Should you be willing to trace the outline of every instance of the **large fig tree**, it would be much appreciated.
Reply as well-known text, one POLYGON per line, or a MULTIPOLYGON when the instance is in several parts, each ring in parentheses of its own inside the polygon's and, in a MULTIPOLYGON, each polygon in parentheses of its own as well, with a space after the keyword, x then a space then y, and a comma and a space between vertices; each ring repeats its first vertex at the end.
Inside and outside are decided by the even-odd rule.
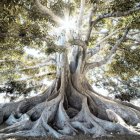
MULTIPOLYGON (((56 67, 56 75, 53 83, 43 94, 16 102, 13 102, 0 105, 0 123, 6 122, 12 125, 0 130, 0 137, 17 136, 53 136, 57 138, 67 138, 82 132, 82 133, 91 135, 94 137, 106 135, 111 133, 130 134, 139 134, 138 130, 135 126, 140 122, 140 108, 129 103, 111 99, 100 95, 93 90, 86 77, 86 75, 89 71, 102 66, 111 61, 115 53, 123 53, 123 49, 127 49, 131 46, 138 47, 140 42, 134 37, 139 34, 140 16, 140 4, 139 0, 118 0, 120 1, 111 0, 107 1, 103 0, 52 0, 33 0, 29 1, 11 0, 2 0, 1 5, 0 42, 1 40, 1 60, 0 60, 3 76, 8 72, 11 74, 20 74, 24 71, 33 69, 37 70, 42 67, 46 66, 50 59, 56 67), (48 54, 52 54, 47 57, 45 63, 41 64, 41 60, 37 60, 31 59, 33 62, 31 66, 26 60, 26 66, 25 64, 23 48, 26 46, 33 47, 43 52, 44 51, 48 54), (9 66, 9 71, 5 70, 9 66), (17 57, 13 57, 15 53, 17 57), (34 65, 38 62, 40 64, 34 65)), ((33 78, 37 71, 34 71, 33 78)), ((138 68, 136 72, 139 73, 138 68)))

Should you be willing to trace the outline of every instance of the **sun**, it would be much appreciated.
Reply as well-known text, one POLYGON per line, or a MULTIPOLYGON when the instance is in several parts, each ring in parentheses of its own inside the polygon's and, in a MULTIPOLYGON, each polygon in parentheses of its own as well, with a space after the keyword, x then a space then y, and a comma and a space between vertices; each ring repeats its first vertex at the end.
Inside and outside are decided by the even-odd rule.
POLYGON ((60 40, 60 37, 62 40, 62 35, 63 36, 66 38, 64 39, 63 40, 67 41, 72 39, 74 36, 77 30, 76 28, 77 26, 76 18, 75 17, 65 16, 60 22, 59 26, 54 26, 56 27, 52 28, 51 33, 51 35, 57 36, 58 38, 59 39, 55 42, 58 44, 63 44, 59 42, 64 42, 64 41, 61 40, 61 41, 60 40))
POLYGON ((63 19, 63 20, 60 26, 61 28, 67 31, 70 30, 74 30, 76 27, 76 19, 75 18, 71 18, 67 16, 63 19))

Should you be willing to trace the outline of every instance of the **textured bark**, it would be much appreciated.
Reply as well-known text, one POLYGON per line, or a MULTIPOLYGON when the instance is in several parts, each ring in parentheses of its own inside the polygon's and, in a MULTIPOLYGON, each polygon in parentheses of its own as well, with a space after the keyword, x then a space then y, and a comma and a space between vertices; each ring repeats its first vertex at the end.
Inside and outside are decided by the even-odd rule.
MULTIPOLYGON (((109 133, 132 134, 139 134, 139 128, 135 127, 140 121, 140 108, 134 106, 134 105, 124 102, 116 101, 106 97, 100 95, 93 90, 87 80, 83 72, 84 64, 84 52, 79 53, 79 48, 75 48, 76 51, 74 59, 71 61, 70 65, 68 65, 67 55, 64 53, 58 55, 57 63, 59 63, 57 70, 57 78, 54 82, 50 88, 41 95, 13 103, 9 103, 0 105, 0 123, 6 123, 10 126, 0 130, 0 138, 12 136, 21 136, 25 137, 30 136, 52 136, 58 138, 64 138, 66 139, 72 137, 72 136, 82 132, 82 133, 90 135, 94 137, 111 135, 109 133), (74 61, 74 65, 71 64, 74 61)), ((83 47, 80 49, 84 51, 83 47)))
POLYGON ((7 122, 11 119, 13 123, 8 127, 4 129, 0 130, 0 137, 19 136, 53 136, 57 138, 67 138, 82 132, 85 134, 93 135, 91 136, 96 137, 105 135, 109 135, 110 133, 131 134, 139 134, 136 128, 131 125, 135 125, 140 122, 140 113, 138 108, 131 104, 112 101, 97 94, 92 91, 84 76, 76 74, 71 74, 71 76, 66 78, 62 76, 61 79, 54 83, 45 94, 21 101, 20 102, 5 104, 1 107, 1 123, 5 121, 7 122), (64 84, 63 78, 66 80, 64 84), (22 116, 29 116, 25 117, 22 116))

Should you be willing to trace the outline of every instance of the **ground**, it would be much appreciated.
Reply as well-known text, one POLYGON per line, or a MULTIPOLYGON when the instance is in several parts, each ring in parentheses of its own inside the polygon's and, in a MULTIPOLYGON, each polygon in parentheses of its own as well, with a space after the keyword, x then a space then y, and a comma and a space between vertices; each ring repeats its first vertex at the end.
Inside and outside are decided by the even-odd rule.
MULTIPOLYGON (((140 140, 140 136, 129 135, 125 136, 127 135, 120 135, 122 136, 118 135, 120 136, 115 135, 117 136, 108 137, 104 137, 96 138, 97 139, 93 138, 92 138, 88 136, 84 135, 81 135, 77 136, 70 140, 140 140)), ((39 137, 37 138, 32 138, 34 137, 28 138, 22 138, 18 137, 16 138, 12 138, 2 139, 5 140, 58 140, 54 138, 42 138, 44 137, 40 138, 39 137)))
MULTIPOLYGON (((109 137, 105 137, 93 138, 89 136, 85 135, 81 135, 83 134, 75 136, 73 139, 70 140, 140 140, 140 136, 136 135, 113 135, 109 137)), ((7 138, 3 138, 2 140, 59 140, 55 138, 50 138, 40 137, 32 138, 34 137, 29 137, 25 138, 21 137, 11 137, 7 138)), ((5 127, 5 125, 1 125, 0 128, 1 129, 5 127)))

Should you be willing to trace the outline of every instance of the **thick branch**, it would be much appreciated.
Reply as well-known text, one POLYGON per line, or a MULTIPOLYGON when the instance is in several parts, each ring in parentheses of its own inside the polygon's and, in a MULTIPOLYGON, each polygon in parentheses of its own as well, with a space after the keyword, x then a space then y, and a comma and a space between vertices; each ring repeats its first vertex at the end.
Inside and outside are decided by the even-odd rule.
POLYGON ((86 37, 86 40, 87 44, 90 37, 92 29, 92 18, 94 14, 97 9, 97 5, 95 4, 94 4, 91 10, 89 18, 89 25, 86 37))
POLYGON ((82 40, 78 39, 74 39, 70 41, 71 45, 75 45, 83 47, 87 46, 86 45, 86 43, 82 40))
POLYGON ((63 23, 62 19, 53 13, 54 12, 50 10, 52 9, 47 8, 47 7, 42 5, 40 1, 41 0, 35 0, 36 6, 37 4, 38 9, 41 13, 49 15, 53 21, 54 21, 58 24, 59 24, 63 23))
POLYGON ((125 39, 128 33, 129 29, 126 29, 125 33, 124 34, 116 43, 112 48, 109 55, 107 56, 102 60, 98 62, 88 63, 86 64, 85 68, 86 70, 84 71, 87 71, 96 67, 99 67, 107 63, 115 52, 116 52, 117 49, 120 45, 125 39))
POLYGON ((103 46, 102 47, 99 45, 108 39, 115 34, 121 30, 119 29, 117 30, 116 30, 107 36, 106 36, 103 38, 98 42, 97 43, 95 46, 97 46, 93 48, 88 50, 87 53, 87 59, 91 58, 92 56, 96 54, 101 50, 103 46))
POLYGON ((6 60, 0 60, 0 63, 10 63, 10 62, 14 63, 21 62, 17 60, 8 60, 4 59, 6 60))
POLYGON ((82 20, 84 12, 85 2, 85 0, 81 0, 80 10, 78 22, 78 27, 79 29, 82 24, 82 20))
POLYGON ((138 6, 131 9, 127 11, 123 12, 118 11, 116 12, 106 14, 106 13, 98 16, 93 22, 92 20, 92 25, 93 27, 96 23, 105 18, 113 17, 117 17, 128 16, 128 15, 134 13, 132 12, 140 11, 140 5, 138 5, 138 6))
POLYGON ((0 74, 5 74, 18 72, 23 71, 29 70, 38 69, 42 67, 43 67, 51 65, 48 63, 49 61, 45 63, 44 63, 34 66, 27 67, 23 68, 19 68, 14 70, 0 71, 0 74))
POLYGON ((92 56, 96 54, 100 51, 102 47, 99 45, 96 46, 96 47, 89 49, 88 49, 87 53, 86 57, 87 56, 86 60, 87 60, 92 57, 92 56))

